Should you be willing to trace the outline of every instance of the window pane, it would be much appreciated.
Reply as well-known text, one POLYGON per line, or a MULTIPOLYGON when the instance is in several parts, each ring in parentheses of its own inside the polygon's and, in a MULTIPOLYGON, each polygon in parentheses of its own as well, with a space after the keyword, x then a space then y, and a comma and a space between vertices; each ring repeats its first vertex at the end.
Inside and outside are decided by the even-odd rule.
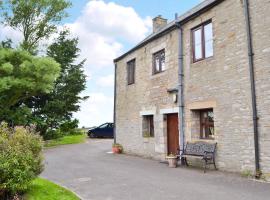
POLYGON ((195 59, 197 60, 202 58, 202 42, 201 44, 202 38, 201 29, 197 30, 194 33, 194 40, 195 50, 194 48, 195 54, 195 59))
POLYGON ((208 41, 210 42, 206 42, 205 45, 205 57, 207 58, 213 56, 213 41, 208 41))
POLYGON ((200 121, 201 125, 201 138, 206 139, 214 139, 215 134, 214 125, 214 114, 212 109, 208 110, 204 110, 200 112, 201 117, 200 121))
POLYGON ((127 76, 128 84, 131 84, 135 83, 135 60, 131 60, 133 61, 129 61, 127 64, 127 76))
POLYGON ((208 57, 213 56, 213 36, 212 23, 209 23, 211 24, 207 24, 204 28, 205 42, 205 57, 208 57))
POLYGON ((163 50, 160 55, 161 63, 161 71, 164 71, 165 69, 165 53, 163 50))
POLYGON ((159 72, 160 71, 159 68, 160 70, 159 65, 159 58, 157 54, 155 57, 155 72, 159 72))

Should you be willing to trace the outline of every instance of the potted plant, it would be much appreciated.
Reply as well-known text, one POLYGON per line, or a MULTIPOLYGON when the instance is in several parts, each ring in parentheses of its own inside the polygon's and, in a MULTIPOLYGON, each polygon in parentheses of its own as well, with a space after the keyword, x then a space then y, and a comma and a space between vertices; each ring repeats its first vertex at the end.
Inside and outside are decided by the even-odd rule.
POLYGON ((112 152, 118 154, 122 153, 123 151, 123 146, 121 144, 115 143, 112 145, 112 152))
POLYGON ((168 160, 169 167, 172 168, 176 168, 177 166, 177 156, 175 154, 171 153, 165 158, 168 160))

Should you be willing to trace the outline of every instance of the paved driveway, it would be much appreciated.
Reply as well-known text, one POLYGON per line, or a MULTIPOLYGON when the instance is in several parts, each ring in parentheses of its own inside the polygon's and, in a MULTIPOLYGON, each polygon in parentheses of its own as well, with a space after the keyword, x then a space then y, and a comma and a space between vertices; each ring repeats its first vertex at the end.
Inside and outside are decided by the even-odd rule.
POLYGON ((200 170, 188 168, 169 169, 167 166, 156 161, 129 156, 108 154, 111 149, 112 140, 88 140, 86 144, 68 145, 46 150, 46 167, 42 176, 69 188, 81 196, 85 200, 179 200, 225 200, 229 199, 236 200, 270 200, 270 184, 257 182, 239 177, 235 175, 220 173, 222 172, 210 171, 205 174, 200 170))

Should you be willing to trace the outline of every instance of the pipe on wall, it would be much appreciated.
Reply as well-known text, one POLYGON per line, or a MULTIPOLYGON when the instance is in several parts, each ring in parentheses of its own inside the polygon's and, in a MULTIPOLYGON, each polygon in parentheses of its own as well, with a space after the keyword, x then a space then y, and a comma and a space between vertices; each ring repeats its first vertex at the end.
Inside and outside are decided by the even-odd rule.
MULTIPOLYGON (((184 76, 183 67, 183 31, 181 25, 178 23, 176 23, 176 25, 178 29, 178 40, 179 38, 178 45, 178 96, 179 116, 178 120, 179 130, 180 148, 180 153, 183 152, 184 148, 185 141, 184 126, 184 93, 183 80, 184 76)), ((181 164, 185 164, 183 158, 181 158, 181 164)))
POLYGON ((258 122, 258 115, 257 111, 256 94, 255 78, 254 73, 254 56, 252 38, 252 34, 250 16, 249 0, 245 0, 243 1, 244 5, 244 10, 246 27, 247 37, 248 48, 249 68, 250 77, 251 89, 252 106, 253 118, 254 139, 255 159, 255 165, 256 175, 255 173, 256 178, 260 178, 261 174, 260 165, 259 146, 259 141, 258 122))
POLYGON ((116 144, 116 79, 117 69, 117 65, 115 62, 114 73, 114 102, 113 115, 113 119, 114 127, 113 131, 114 139, 114 144, 116 144))

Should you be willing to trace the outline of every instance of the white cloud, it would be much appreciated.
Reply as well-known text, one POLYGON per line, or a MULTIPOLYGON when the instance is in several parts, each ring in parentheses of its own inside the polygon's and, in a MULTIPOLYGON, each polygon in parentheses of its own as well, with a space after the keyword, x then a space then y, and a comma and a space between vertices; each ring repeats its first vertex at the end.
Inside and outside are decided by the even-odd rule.
POLYGON ((0 41, 6 40, 7 39, 11 39, 14 45, 16 46, 21 42, 23 37, 22 33, 8 26, 4 26, 3 24, 0 24, 0 41))
POLYGON ((80 124, 86 127, 89 127, 99 125, 105 122, 112 122, 113 116, 113 97, 109 96, 104 95, 106 94, 100 93, 90 93, 89 95, 88 93, 89 99, 81 104, 81 112, 75 113, 74 117, 79 119, 80 120, 80 124))
POLYGON ((112 73, 111 75, 103 76, 104 77, 99 77, 97 81, 97 85, 103 87, 113 87, 114 83, 114 76, 112 73))

